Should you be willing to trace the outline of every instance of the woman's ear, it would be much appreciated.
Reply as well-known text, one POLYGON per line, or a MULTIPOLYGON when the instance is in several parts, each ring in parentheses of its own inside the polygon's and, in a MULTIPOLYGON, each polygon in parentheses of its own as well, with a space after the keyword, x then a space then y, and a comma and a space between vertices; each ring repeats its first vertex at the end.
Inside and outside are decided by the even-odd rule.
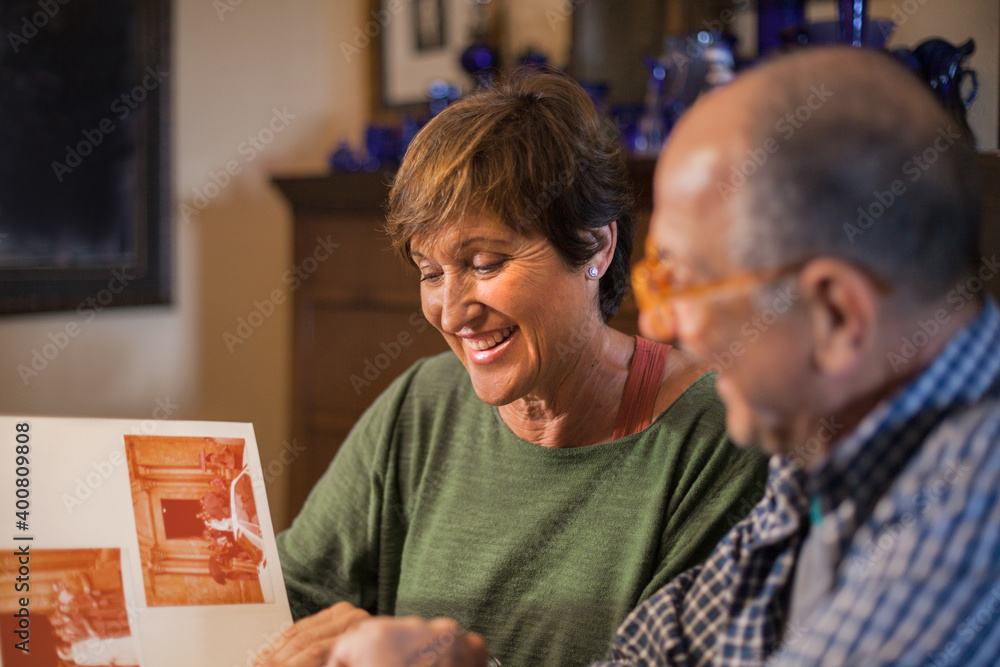
POLYGON ((610 223, 602 227, 592 230, 589 232, 597 242, 600 248, 593 258, 588 262, 588 266, 596 266, 600 276, 604 275, 608 269, 613 259, 617 241, 617 221, 611 221, 610 223))

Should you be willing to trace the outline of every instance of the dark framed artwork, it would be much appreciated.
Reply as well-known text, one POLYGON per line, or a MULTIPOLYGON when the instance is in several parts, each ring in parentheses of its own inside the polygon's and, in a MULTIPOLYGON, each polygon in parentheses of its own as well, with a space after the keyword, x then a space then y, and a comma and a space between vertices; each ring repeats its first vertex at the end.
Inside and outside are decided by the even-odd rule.
POLYGON ((472 87, 472 79, 460 65, 462 51, 471 44, 477 15, 477 0, 370 0, 369 24, 364 28, 374 35, 377 46, 375 73, 379 82, 375 116, 386 110, 408 111, 426 104, 428 89, 433 81, 440 80, 459 87, 464 94, 472 87))
POLYGON ((171 272, 169 155, 170 23, 169 0, 88 0, 84 2, 0 0, 0 183, 0 313, 79 309, 167 303, 170 299, 171 272))

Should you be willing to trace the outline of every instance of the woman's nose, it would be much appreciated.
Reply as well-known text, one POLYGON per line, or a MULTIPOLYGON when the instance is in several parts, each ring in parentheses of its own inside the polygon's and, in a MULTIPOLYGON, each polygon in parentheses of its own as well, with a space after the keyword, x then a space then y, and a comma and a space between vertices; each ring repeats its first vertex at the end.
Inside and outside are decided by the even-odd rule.
POLYGON ((466 276, 461 275, 445 275, 441 295, 441 322, 442 330, 449 333, 456 333, 482 312, 482 305, 476 299, 475 281, 466 276))

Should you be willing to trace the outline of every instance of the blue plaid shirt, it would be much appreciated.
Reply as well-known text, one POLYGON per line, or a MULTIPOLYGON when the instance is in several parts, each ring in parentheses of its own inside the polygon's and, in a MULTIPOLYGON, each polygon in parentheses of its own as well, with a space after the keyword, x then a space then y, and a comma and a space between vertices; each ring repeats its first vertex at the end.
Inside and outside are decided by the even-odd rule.
POLYGON ((768 486, 761 502, 727 534, 703 565, 681 574, 634 610, 619 629, 607 665, 683 665, 748 666, 859 665, 991 666, 1000 664, 1000 310, 989 299, 976 320, 952 339, 937 358, 898 393, 878 406, 844 437, 819 469, 807 474, 784 458, 772 457, 768 486), (802 618, 787 622, 796 558, 811 524, 832 562, 832 586, 802 618))

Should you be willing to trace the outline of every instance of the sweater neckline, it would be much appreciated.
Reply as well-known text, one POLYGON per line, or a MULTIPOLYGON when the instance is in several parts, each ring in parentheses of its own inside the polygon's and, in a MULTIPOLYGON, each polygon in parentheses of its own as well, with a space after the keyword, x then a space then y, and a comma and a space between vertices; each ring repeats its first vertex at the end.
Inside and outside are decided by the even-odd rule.
POLYGON ((656 415, 644 429, 624 436, 603 442, 585 446, 555 448, 542 446, 520 437, 508 426, 501 416, 497 407, 486 404, 492 417, 499 426, 499 431, 504 439, 511 442, 514 446, 527 447, 538 452, 537 456, 572 458, 588 456, 599 456, 639 442, 653 429, 659 428, 660 422, 668 418, 678 404, 686 402, 689 393, 704 382, 711 381, 712 372, 707 370, 686 388, 660 414, 656 415))

